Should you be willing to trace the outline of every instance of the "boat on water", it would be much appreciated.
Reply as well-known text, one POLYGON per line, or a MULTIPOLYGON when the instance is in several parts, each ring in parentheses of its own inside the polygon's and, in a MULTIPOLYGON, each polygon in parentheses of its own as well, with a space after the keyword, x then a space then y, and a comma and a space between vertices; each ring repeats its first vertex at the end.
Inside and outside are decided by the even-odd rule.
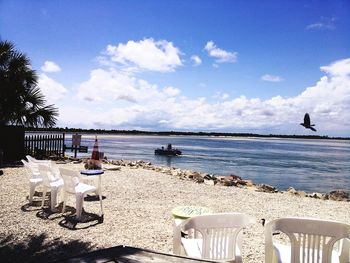
POLYGON ((165 149, 163 146, 161 148, 157 148, 155 151, 155 154, 158 155, 175 156, 181 155, 182 153, 181 151, 175 148, 172 148, 172 145, 170 144, 169 143, 165 149))

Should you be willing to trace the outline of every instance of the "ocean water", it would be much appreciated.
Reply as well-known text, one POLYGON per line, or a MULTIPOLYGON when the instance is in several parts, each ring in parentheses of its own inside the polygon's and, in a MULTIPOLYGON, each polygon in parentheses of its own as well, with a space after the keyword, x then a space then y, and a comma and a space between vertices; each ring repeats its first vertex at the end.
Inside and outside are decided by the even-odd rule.
MULTIPOLYGON (((234 174, 251 180, 255 183, 263 183, 272 185, 281 190, 285 190, 291 187, 309 192, 328 192, 335 189, 345 189, 350 190, 350 142, 338 140, 279 139, 275 138, 248 138, 185 136, 176 136, 98 135, 99 149, 109 159, 142 160, 158 165, 168 166, 219 175, 227 175, 234 174), (170 157, 154 155, 154 150, 168 143, 183 151, 181 156, 170 157)), ((78 153, 78 157, 91 156, 95 136, 83 133, 81 145, 88 146, 90 151, 86 154, 78 153)), ((71 135, 66 133, 66 145, 71 146, 71 135)), ((67 150, 68 155, 73 154, 67 150)))

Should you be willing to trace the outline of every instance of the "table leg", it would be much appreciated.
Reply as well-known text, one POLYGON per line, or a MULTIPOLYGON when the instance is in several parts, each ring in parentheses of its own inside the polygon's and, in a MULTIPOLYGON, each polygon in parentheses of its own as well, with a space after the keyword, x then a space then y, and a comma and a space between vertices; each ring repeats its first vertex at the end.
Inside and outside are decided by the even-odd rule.
POLYGON ((102 200, 102 192, 101 190, 102 186, 101 187, 102 182, 101 177, 102 177, 100 174, 99 178, 98 187, 98 191, 100 202, 101 211, 101 215, 103 215, 103 211, 102 200))

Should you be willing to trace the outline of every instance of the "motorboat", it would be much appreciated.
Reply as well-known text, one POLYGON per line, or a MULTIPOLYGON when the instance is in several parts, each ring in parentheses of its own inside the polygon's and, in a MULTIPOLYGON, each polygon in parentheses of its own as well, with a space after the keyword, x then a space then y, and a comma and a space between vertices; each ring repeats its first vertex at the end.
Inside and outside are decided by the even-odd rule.
POLYGON ((181 151, 175 148, 172 148, 172 145, 170 144, 169 143, 165 149, 163 146, 161 148, 157 148, 155 151, 155 154, 158 155, 175 156, 181 155, 182 153, 181 151))

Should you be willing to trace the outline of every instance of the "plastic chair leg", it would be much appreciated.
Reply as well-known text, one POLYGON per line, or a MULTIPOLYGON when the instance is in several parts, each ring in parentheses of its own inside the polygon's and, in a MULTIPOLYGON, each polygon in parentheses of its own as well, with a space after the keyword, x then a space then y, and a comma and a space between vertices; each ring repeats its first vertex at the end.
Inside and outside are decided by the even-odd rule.
POLYGON ((42 200, 41 208, 42 206, 43 208, 44 204, 47 191, 47 187, 44 186, 42 200))
POLYGON ((101 193, 99 193, 100 207, 101 217, 103 214, 103 210, 102 201, 102 197, 101 193))
POLYGON ((66 212, 65 211, 67 199, 67 195, 65 191, 64 194, 63 201, 64 199, 63 204, 62 213, 66 212))
POLYGON ((77 220, 80 220, 81 218, 83 204, 83 200, 84 196, 79 194, 77 194, 76 197, 76 216, 77 220))
POLYGON ((36 185, 32 183, 30 183, 30 187, 29 198, 29 203, 32 203, 33 202, 33 198, 35 191, 35 187, 36 185))
POLYGON ((50 208, 53 213, 55 210, 55 209, 57 202, 57 195, 58 189, 56 188, 52 188, 51 191, 51 206, 50 208))

